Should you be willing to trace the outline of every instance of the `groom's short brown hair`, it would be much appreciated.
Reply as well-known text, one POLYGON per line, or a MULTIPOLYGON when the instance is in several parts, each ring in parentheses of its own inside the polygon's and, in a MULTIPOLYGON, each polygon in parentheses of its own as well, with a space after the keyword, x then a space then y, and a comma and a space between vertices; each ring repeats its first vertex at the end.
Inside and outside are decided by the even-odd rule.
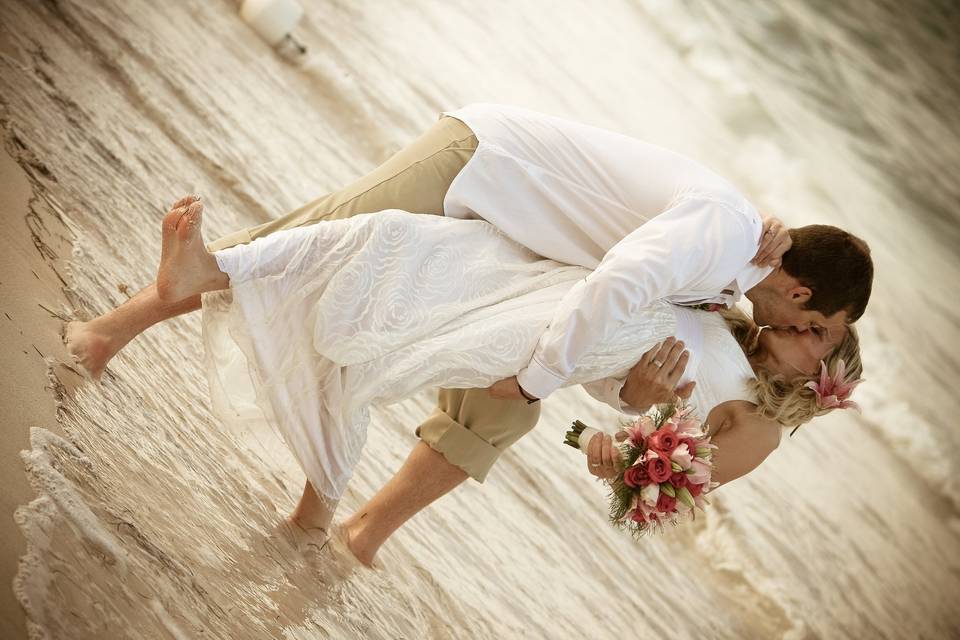
POLYGON ((858 320, 864 312, 871 293, 873 274, 873 266, 869 247, 863 240, 839 228, 827 225, 810 225, 789 230, 793 245, 782 257, 782 268, 813 292, 805 307, 828 316, 845 309, 850 323, 858 320))

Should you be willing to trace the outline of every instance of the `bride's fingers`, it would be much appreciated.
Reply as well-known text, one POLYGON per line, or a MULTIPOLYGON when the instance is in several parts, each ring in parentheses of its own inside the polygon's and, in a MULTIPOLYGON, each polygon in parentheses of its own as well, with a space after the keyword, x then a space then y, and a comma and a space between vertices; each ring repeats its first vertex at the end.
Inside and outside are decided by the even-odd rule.
POLYGON ((682 341, 676 341, 671 345, 670 349, 661 360, 662 364, 657 378, 661 381, 665 381, 669 378, 679 359, 684 349, 684 345, 682 341))
POLYGON ((675 393, 679 397, 687 401, 691 396, 696 384, 694 381, 691 381, 682 386, 677 388, 675 393))
POLYGON ((781 221, 774 217, 763 217, 762 230, 758 250, 751 262, 759 266, 770 257, 772 250, 785 236, 789 237, 785 230, 781 221))
POLYGON ((659 351, 662 345, 658 343, 656 344, 645 352, 643 354, 638 362, 638 364, 644 367, 648 366, 652 362, 656 355, 659 351))
POLYGON ((769 234, 764 234, 760 249, 751 262, 758 266, 777 266, 780 264, 782 257, 792 246, 792 239, 789 233, 789 229, 779 223, 771 225, 769 234))
POLYGON ((781 263, 783 254, 788 250, 791 245, 789 235, 784 238, 779 238, 771 247, 768 253, 761 259, 757 261, 757 266, 777 266, 781 263))
POLYGON ((683 374, 689 359, 689 352, 684 349, 669 373, 666 384, 671 389, 675 388, 677 383, 683 374))
POLYGON ((612 450, 612 437, 606 433, 602 439, 602 448, 601 453, 602 457, 601 470, 604 473, 602 477, 609 478, 615 474, 614 461, 612 450))
POLYGON ((671 336, 663 341, 660 346, 652 361, 655 367, 662 370, 663 367, 677 339, 671 336))
POLYGON ((587 462, 588 472, 592 475, 600 477, 600 470, 602 463, 600 452, 600 448, 602 443, 602 434, 597 433, 592 437, 587 446, 587 462))

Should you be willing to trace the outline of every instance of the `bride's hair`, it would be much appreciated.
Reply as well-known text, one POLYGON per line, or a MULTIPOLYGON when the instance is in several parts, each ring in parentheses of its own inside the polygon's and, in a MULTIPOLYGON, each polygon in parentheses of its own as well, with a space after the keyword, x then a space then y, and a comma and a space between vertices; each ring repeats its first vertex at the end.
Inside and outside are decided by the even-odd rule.
MULTIPOLYGON (((808 382, 819 380, 819 375, 800 376, 788 381, 782 374, 774 374, 761 368, 750 383, 751 390, 755 395, 760 414, 787 426, 798 426, 832 410, 818 407, 816 393, 805 386, 808 382)), ((858 334, 854 326, 848 326, 845 338, 823 359, 829 372, 834 372, 840 359, 846 363, 845 382, 860 378, 862 371, 858 334)), ((720 311, 732 333, 748 356, 755 354, 759 347, 759 327, 740 309, 735 308, 720 311)))

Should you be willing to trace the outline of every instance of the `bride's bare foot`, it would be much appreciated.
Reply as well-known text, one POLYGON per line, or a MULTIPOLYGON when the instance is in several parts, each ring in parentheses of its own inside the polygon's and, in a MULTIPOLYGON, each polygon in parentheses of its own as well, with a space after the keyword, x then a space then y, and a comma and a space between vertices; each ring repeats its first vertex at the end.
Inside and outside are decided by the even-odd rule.
POLYGON ((108 361, 119 351, 110 335, 98 332, 94 322, 71 321, 66 324, 63 334, 64 341, 69 352, 73 357, 76 363, 81 366, 92 379, 99 381, 108 361))
POLYGON ((318 552, 328 543, 330 536, 326 528, 314 527, 302 523, 294 517, 291 516, 284 519, 281 525, 288 540, 300 553, 318 552))
POLYGON ((220 271, 212 254, 205 249, 201 231, 203 203, 194 198, 185 198, 177 203, 165 216, 162 223, 162 241, 161 260, 156 280, 157 296, 165 302, 174 302, 203 292, 226 288, 229 284, 229 277, 220 271))

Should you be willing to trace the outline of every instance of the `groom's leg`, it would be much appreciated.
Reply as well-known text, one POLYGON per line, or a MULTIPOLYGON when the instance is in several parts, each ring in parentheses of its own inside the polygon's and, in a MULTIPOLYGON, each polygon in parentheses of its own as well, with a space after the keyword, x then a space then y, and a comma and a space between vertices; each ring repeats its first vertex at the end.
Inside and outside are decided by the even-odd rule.
POLYGON ((247 243, 278 230, 297 227, 322 221, 347 218, 357 214, 377 212, 386 209, 401 209, 410 212, 443 215, 443 201, 450 184, 471 157, 478 144, 477 138, 465 123, 452 117, 442 117, 423 134, 368 174, 343 189, 318 198, 282 216, 262 224, 235 231, 207 244, 207 250, 214 251, 243 243, 247 243))
POLYGON ((401 468, 383 488, 345 522, 350 549, 361 562, 369 565, 382 544, 407 520, 471 476, 480 483, 505 450, 534 427, 539 419, 541 403, 527 404, 526 400, 503 400, 492 398, 486 389, 440 389, 437 409, 416 431, 422 440, 414 448, 401 468))

